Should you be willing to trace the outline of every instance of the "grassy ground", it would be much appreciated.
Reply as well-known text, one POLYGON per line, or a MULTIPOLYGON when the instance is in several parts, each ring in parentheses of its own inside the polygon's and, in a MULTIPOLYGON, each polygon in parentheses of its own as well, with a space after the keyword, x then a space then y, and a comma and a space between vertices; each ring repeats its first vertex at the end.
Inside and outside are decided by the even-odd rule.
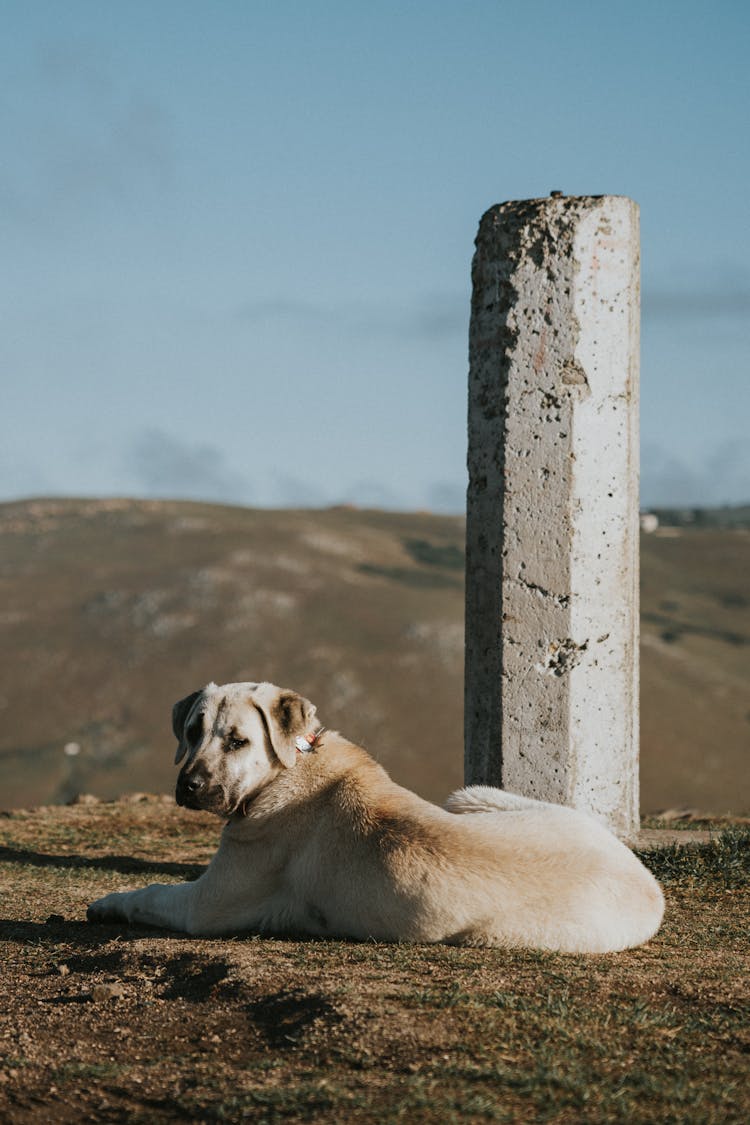
POLYGON ((712 844, 652 852, 645 859, 665 885, 669 905, 663 930, 648 946, 619 955, 590 957, 439 947, 248 939, 197 941, 148 930, 85 924, 85 903, 110 890, 194 876, 215 848, 219 822, 153 800, 11 813, 0 818, 0 958, 0 1121, 21 1122, 303 1121, 416 1122, 743 1122, 750 1119, 748 1082, 750 953, 748 949, 750 829, 729 827, 712 844))

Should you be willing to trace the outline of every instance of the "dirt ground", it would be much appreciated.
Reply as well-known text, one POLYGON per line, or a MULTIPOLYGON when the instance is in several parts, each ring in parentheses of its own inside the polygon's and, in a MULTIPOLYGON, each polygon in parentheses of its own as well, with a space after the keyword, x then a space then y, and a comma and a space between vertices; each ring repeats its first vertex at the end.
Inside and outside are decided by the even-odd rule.
POLYGON ((107 891, 196 876, 215 848, 221 825, 216 819, 179 810, 167 799, 150 798, 4 814, 0 819, 0 958, 0 1120, 15 1125, 27 1122, 310 1121, 337 1122, 743 1122, 750 1119, 749 830, 735 825, 708 842, 649 853, 647 861, 664 883, 669 906, 664 927, 648 946, 621 954, 593 957, 424 946, 258 939, 192 940, 153 930, 86 924, 85 904, 107 891))

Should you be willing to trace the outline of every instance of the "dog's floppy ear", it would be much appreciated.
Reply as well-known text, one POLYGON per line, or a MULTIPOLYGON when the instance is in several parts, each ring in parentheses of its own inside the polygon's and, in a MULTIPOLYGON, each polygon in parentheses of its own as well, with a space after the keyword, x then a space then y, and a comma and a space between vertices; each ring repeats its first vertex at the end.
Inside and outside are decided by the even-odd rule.
POLYGON ((259 684, 253 694, 253 700, 263 717, 272 748, 277 757, 285 767, 290 768, 295 765, 297 754, 296 739, 315 732, 321 725, 315 718, 317 709, 311 702, 294 691, 278 688, 270 684, 259 684))
POLYGON ((203 694, 201 689, 192 693, 174 704, 172 711, 172 726, 174 734, 178 741, 178 745, 175 757, 175 765, 181 761, 187 750, 187 740, 185 736, 185 725, 189 714, 198 698, 203 694))

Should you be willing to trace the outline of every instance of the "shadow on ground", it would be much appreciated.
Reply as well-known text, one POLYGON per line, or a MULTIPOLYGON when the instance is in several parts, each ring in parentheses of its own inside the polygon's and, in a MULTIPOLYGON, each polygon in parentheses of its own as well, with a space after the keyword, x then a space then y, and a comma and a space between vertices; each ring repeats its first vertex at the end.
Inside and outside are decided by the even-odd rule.
POLYGON ((76 854, 49 854, 4 846, 0 846, 0 862, 15 863, 40 867, 84 868, 106 870, 126 874, 150 873, 175 876, 190 880, 198 878, 205 870, 205 865, 190 864, 140 859, 132 856, 112 855, 100 857, 93 857, 76 854))

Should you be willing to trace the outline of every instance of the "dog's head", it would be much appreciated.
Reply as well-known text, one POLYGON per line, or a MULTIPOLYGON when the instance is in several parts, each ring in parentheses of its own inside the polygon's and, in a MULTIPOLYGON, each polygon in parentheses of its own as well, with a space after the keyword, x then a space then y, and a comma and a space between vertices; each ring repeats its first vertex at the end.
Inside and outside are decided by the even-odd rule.
POLYGON ((297 693, 266 683, 235 683, 221 686, 211 683, 203 689, 192 693, 174 705, 172 719, 174 733, 179 743, 175 759, 176 764, 187 757, 176 782, 176 801, 180 805, 228 816, 241 810, 244 804, 283 769, 295 767, 298 754, 296 740, 317 731, 320 725, 315 719, 316 707, 297 693))

